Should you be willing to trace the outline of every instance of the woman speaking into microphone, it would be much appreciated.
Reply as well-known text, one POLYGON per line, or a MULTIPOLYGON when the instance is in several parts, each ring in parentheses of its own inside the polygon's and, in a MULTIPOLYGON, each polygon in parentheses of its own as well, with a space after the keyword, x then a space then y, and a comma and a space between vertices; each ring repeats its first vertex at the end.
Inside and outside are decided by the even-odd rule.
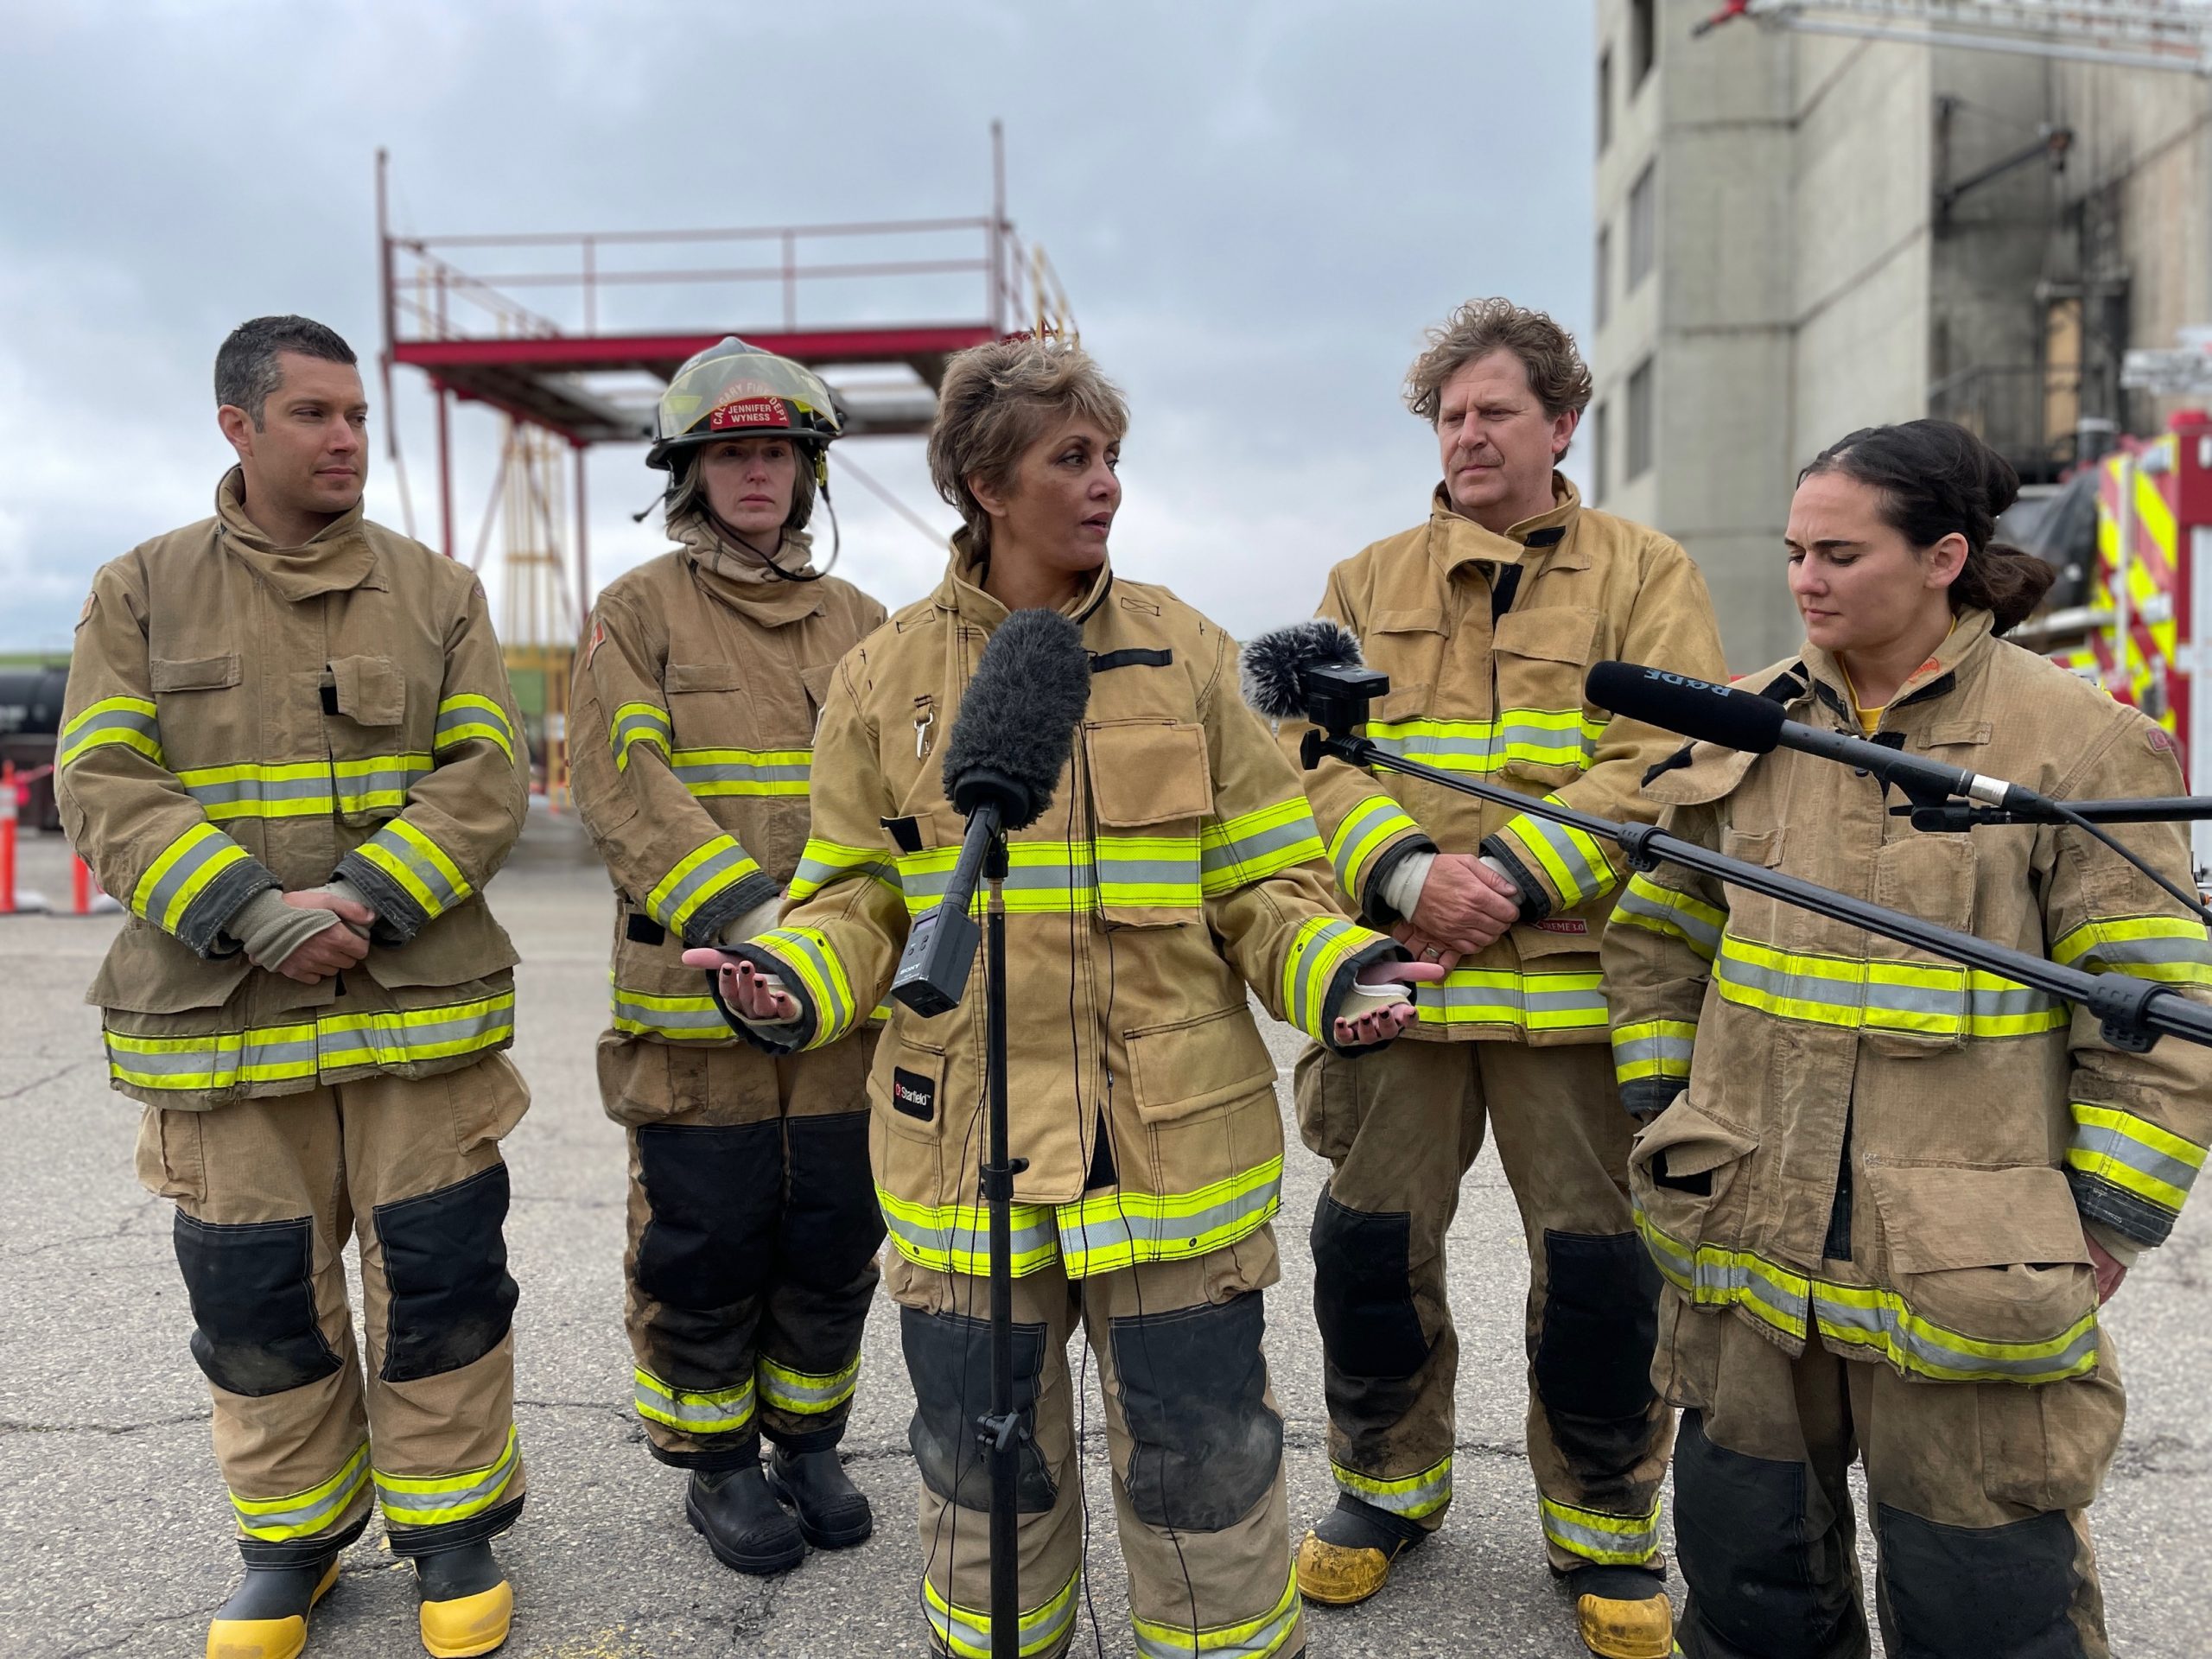
MULTIPOLYGON (((1412 1004, 1354 988, 1436 976, 1339 912, 1299 779, 1239 696, 1230 638, 1162 588, 1116 579, 1107 562, 1126 406, 1089 357, 1075 346, 1020 336, 962 353, 948 369, 928 452, 934 482, 965 520, 943 582, 845 658, 830 689, 816 745, 812 831, 780 924, 728 957, 702 950, 686 959, 721 969, 724 998, 765 1048, 808 1052, 841 1040, 887 991, 910 926, 943 895, 964 833, 944 790, 942 747, 992 633, 1014 613, 1040 608, 1071 618, 1090 658, 1090 689, 1070 763, 1041 818, 1012 836, 1006 886, 1012 1154, 1025 1161, 1013 1203, 1015 1401, 1025 1427, 1019 1494, 1020 1651, 1048 1657, 1066 1649, 1081 1598, 1082 1500, 1065 1345, 1080 1324, 1099 1370, 1138 1652, 1300 1655, 1306 1643, 1289 1556, 1280 1419, 1262 1354, 1262 1289, 1274 1281, 1282 1143, 1274 1062, 1248 1011, 1247 989, 1312 1037, 1351 1049, 1389 1040, 1412 1018, 1412 1004)), ((910 1438, 919 1465, 924 1609, 937 1651, 988 1652, 988 1476, 975 1427, 988 1400, 986 1214, 981 1192, 985 1054, 980 982, 954 1010, 930 1020, 898 1007, 872 1071, 871 1162, 895 1255, 887 1271, 918 1403, 910 1438)))
MULTIPOLYGON (((2114 1050, 2086 1008, 1666 866, 1630 880, 1603 944, 1618 1076, 1629 1109, 1649 1117, 1630 1160, 1638 1222, 1665 1282, 1656 1381, 1682 1413, 1674 1465, 1680 1562, 1690 1591, 1677 1636, 1690 1659, 1866 1654, 1848 1465, 1863 1462, 1878 1559, 1878 1606, 1889 1652, 1993 1659, 2107 1655, 2096 1567, 2083 1518, 2118 1446, 2124 1400, 2111 1338, 2097 1315, 2138 1254, 2165 1239, 2212 1135, 2212 1053, 2170 1038, 2146 1054, 2114 1050)), ((1991 537, 2018 486, 2011 467, 1960 426, 1926 420, 1852 433, 1801 474, 1785 537, 1788 580, 1808 635, 1799 656, 1741 681, 1800 721, 1879 741, 2063 800, 2179 794, 2173 741, 2143 715, 2003 636, 2037 604, 2053 573, 1991 537)), ((1793 749, 1752 755, 1695 744, 1646 782, 1670 832, 1731 855, 2079 969, 2135 976, 2202 999, 2212 976, 2205 926, 2158 881, 2074 824, 1917 832, 1873 777, 1793 749)), ((2153 823, 2108 832, 2177 888, 2192 879, 2180 827, 2153 823)))

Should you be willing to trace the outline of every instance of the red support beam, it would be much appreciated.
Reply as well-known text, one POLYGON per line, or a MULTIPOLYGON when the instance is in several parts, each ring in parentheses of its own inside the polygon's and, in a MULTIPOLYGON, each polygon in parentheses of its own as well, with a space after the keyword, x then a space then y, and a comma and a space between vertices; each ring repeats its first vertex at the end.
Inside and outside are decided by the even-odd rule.
MULTIPOLYGON (((494 367, 547 372, 633 369, 677 364, 723 338, 720 333, 698 334, 421 340, 395 341, 394 360, 434 372, 442 368, 494 367)), ((811 364, 890 361, 953 353, 997 338, 989 323, 874 327, 747 333, 745 339, 763 349, 811 364)))
POLYGON ((441 551, 449 559, 454 556, 454 510, 450 442, 450 393, 442 385, 438 387, 436 397, 442 537, 441 551))

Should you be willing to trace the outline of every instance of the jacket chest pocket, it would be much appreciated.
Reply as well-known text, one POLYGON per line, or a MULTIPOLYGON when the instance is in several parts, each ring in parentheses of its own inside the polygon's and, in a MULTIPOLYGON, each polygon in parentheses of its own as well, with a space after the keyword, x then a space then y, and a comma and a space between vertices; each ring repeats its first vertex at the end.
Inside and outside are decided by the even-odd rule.
POLYGON ((1100 912, 1109 923, 1137 926, 1173 925, 1198 918, 1202 907, 1201 836, 1214 800, 1204 728, 1197 722, 1154 719, 1087 723, 1083 731, 1086 771, 1095 822, 1093 869, 1100 912))
POLYGON ((262 770, 247 753, 246 734, 254 729, 240 705, 241 658, 236 653, 191 659, 149 658, 149 686, 155 696, 162 759, 211 819, 219 822, 260 815, 262 770))
MULTIPOLYGON (((1970 1038, 2018 1034, 2028 1021, 2052 1006, 2048 999, 2023 987, 1999 989, 2000 982, 1900 942, 1880 940, 1872 946, 1884 958, 1868 966, 1866 1029, 1868 1041, 1878 1052, 1900 1058, 1924 1057, 1957 1048, 1970 1038)), ((1872 902, 1957 931, 1974 931, 1979 851, 1969 836, 1910 832, 1880 847, 1874 858, 1872 902)))
POLYGON ((1570 780, 1586 769, 1597 727, 1584 711, 1583 683, 1600 620, 1597 611, 1580 607, 1549 607, 1498 616, 1493 630, 1492 658, 1497 691, 1493 751, 1499 770, 1547 785, 1570 780))
POLYGON ((374 823, 391 818, 404 807, 411 784, 431 770, 433 758, 427 747, 414 751, 407 746, 408 702, 404 676, 392 658, 374 654, 335 658, 327 664, 321 690, 324 730, 331 760, 331 787, 338 815, 348 824, 374 823))

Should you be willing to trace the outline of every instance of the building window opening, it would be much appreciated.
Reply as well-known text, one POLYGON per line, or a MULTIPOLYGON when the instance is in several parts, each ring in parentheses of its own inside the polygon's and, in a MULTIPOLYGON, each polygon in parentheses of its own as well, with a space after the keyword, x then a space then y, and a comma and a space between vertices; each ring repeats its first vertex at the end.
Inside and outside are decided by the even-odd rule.
POLYGON ((1656 461, 1656 408, 1654 362, 1649 357, 1630 375, 1627 388, 1626 480, 1634 480, 1650 470, 1656 461))
POLYGON ((1627 211, 1627 242, 1624 291, 1632 292, 1652 270, 1656 257, 1656 162, 1647 164, 1630 189, 1627 211))
POLYGON ((1630 88, 1631 92, 1640 90, 1656 60, 1657 44, 1656 28, 1656 0, 1631 0, 1629 22, 1630 68, 1630 88))

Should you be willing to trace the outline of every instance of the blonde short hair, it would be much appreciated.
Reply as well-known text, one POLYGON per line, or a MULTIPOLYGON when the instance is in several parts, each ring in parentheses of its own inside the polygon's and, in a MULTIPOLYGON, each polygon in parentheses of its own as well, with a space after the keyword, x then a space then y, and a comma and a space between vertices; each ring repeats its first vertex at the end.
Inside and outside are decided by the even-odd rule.
POLYGON ((1123 396, 1079 345, 1021 335, 976 346, 952 356, 938 392, 938 413, 928 440, 927 456, 931 480, 940 496, 960 512, 977 553, 988 551, 989 518, 969 485, 970 477, 1001 489, 1012 478, 1021 456, 1058 422, 1077 415, 1090 419, 1116 442, 1127 431, 1128 415, 1123 396))
POLYGON ((1408 371, 1404 394, 1410 410, 1434 426, 1440 416, 1442 388, 1464 365, 1500 350, 1510 351, 1523 364, 1531 387, 1549 417, 1586 410, 1593 395, 1593 381, 1572 335, 1546 313, 1524 308, 1499 296, 1471 300, 1427 334, 1427 347, 1408 371))

